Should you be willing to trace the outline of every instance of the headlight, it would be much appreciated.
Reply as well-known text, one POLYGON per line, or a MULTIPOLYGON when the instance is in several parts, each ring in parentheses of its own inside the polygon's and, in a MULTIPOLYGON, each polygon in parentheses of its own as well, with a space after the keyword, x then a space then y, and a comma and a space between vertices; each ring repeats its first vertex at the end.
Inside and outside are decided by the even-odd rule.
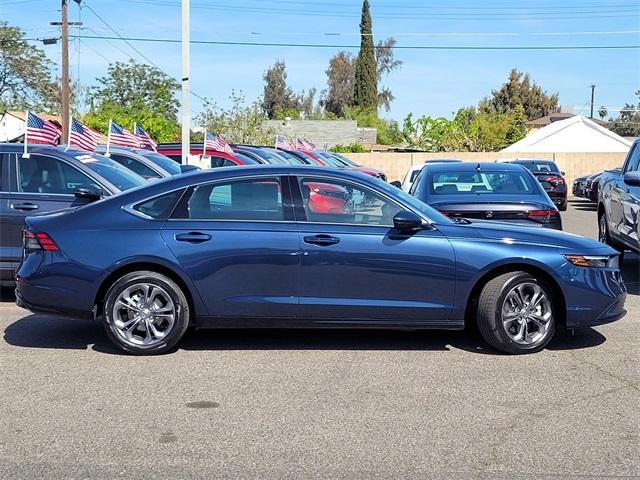
POLYGON ((618 253, 613 255, 564 255, 565 258, 574 265, 582 267, 607 268, 619 268, 619 257, 618 253))

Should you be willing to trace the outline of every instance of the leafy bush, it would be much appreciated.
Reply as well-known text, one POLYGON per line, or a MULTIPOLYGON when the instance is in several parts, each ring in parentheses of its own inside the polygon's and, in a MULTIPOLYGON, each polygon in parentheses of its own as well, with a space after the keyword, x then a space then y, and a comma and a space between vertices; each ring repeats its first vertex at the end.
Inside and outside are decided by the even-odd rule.
POLYGON ((330 151, 338 153, 366 153, 367 151, 361 144, 357 144, 343 145, 338 144, 331 148, 330 151))

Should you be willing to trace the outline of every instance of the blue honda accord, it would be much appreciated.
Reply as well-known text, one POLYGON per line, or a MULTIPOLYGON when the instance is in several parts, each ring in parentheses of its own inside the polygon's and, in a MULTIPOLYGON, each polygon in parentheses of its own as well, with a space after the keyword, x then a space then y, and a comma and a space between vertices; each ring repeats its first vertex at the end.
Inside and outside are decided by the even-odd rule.
POLYGON ((201 328, 274 327, 460 329, 475 322, 485 340, 497 350, 515 354, 539 351, 547 345, 558 328, 599 325, 624 316, 625 287, 618 268, 618 252, 595 241, 557 231, 479 220, 451 219, 387 183, 356 172, 301 166, 248 166, 242 169, 222 168, 166 179, 66 212, 27 219, 24 234, 24 257, 17 274, 16 303, 33 311, 73 317, 100 319, 110 339, 120 348, 134 354, 158 354, 175 347, 189 326, 201 328))

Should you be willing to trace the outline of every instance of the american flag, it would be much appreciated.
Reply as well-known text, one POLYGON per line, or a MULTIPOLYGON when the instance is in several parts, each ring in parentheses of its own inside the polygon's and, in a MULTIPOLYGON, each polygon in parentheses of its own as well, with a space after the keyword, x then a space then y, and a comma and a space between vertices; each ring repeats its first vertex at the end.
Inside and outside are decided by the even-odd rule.
POLYGON ((157 144, 146 132, 141 126, 136 123, 134 127, 134 131, 135 135, 139 140, 143 148, 148 147, 156 151, 157 144))
POLYGON ((230 154, 234 153, 232 149, 228 143, 220 136, 214 134, 210 132, 206 132, 205 137, 205 149, 212 149, 210 150, 225 152, 230 154))
POLYGON ((53 145, 57 145, 62 132, 56 125, 39 117, 39 116, 30 112, 27 112, 27 116, 25 142, 39 143, 53 145))
POLYGON ((101 137, 100 133, 83 124, 74 118, 72 116, 71 120, 69 140, 69 145, 78 147, 84 150, 90 151, 94 151, 101 137))
POLYGON ((296 147, 289 142, 283 135, 276 135, 276 139, 275 146, 276 149, 289 150, 296 150, 296 147))
POLYGON ((316 145, 312 142, 306 139, 299 139, 297 140, 298 144, 302 150, 309 150, 311 151, 316 150, 316 145))
POLYGON ((138 148, 142 145, 138 137, 123 127, 122 127, 112 120, 110 123, 110 128, 109 143, 115 145, 119 146, 132 147, 138 148))

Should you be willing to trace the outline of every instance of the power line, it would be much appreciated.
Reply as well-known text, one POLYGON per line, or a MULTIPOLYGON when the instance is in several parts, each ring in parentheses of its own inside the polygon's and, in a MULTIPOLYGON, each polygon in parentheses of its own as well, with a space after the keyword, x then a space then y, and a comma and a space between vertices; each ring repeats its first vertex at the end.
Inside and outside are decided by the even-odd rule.
MULTIPOLYGON (((528 45, 506 46, 476 46, 468 45, 464 46, 446 45, 397 45, 391 48, 396 49, 419 50, 581 50, 604 49, 639 49, 640 45, 538 45, 534 46, 528 45)), ((253 42, 214 41, 212 40, 190 40, 191 44, 247 46, 287 47, 302 48, 340 48, 351 49, 360 48, 360 45, 348 44, 321 44, 297 43, 253 42)), ((89 39, 122 40, 127 42, 131 41, 153 43, 180 43, 179 39, 171 39, 136 37, 100 37, 83 35, 78 38, 89 39)))

